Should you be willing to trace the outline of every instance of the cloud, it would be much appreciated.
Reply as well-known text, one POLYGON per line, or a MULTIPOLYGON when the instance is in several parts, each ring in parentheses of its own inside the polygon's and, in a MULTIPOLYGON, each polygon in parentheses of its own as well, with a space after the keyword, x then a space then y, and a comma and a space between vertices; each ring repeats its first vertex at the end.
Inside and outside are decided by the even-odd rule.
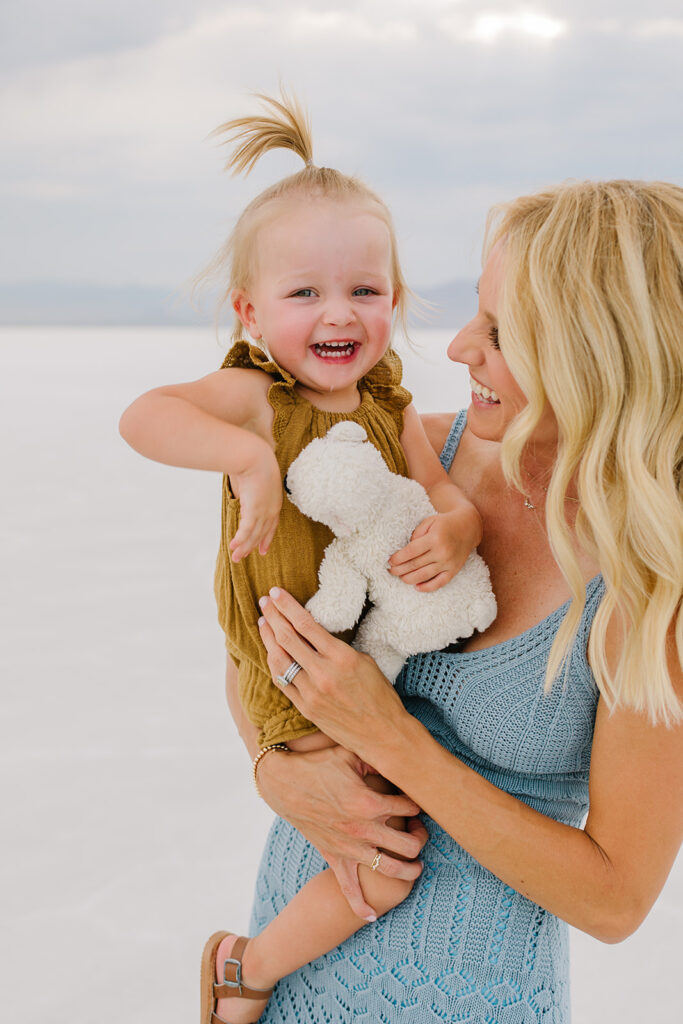
POLYGON ((363 42, 370 42, 386 47, 394 46, 397 42, 414 40, 417 35, 418 27, 413 21, 392 19, 372 22, 367 19, 349 17, 348 10, 340 9, 321 12, 309 9, 300 9, 286 19, 286 29, 291 39, 300 35, 307 36, 332 36, 336 38, 344 37, 363 42))
MULTIPOLYGON (((147 44, 25 69, 0 88, 0 102, 7 112, 4 133, 5 146, 33 154, 52 152, 55 169, 82 181, 101 173, 144 178, 149 174, 176 177, 185 163, 182 150, 213 126, 204 113, 207 107, 229 112, 230 102, 220 102, 226 91, 225 56, 219 49, 222 41, 261 32, 266 15, 245 5, 204 17, 185 29, 166 33, 147 44)), ((227 89, 229 100, 236 95, 231 82, 227 89)))
MULTIPOLYGON (((275 92, 281 78, 311 109, 316 160, 365 177, 390 203, 398 224, 409 276, 417 285, 472 271, 488 204, 569 177, 630 176, 680 179, 683 155, 680 133, 674 130, 683 80, 677 5, 654 0, 646 12, 632 0, 623 3, 549 0, 504 3, 444 0, 396 0, 207 2, 194 6, 184 0, 89 5, 62 0, 54 50, 41 62, 22 61, 0 76, 0 104, 5 112, 0 169, 0 200, 5 226, 0 277, 48 276, 51 271, 82 279, 176 283, 202 263, 246 201, 264 186, 300 165, 290 154, 268 154, 247 180, 222 176, 223 155, 206 136, 218 123, 256 108, 250 91, 275 92), (81 30, 78 22, 96 8, 108 26, 119 16, 117 31, 81 30)), ((33 15, 57 9, 26 0, 33 15)))
POLYGON ((683 37, 683 18, 668 18, 664 19, 660 18, 637 22, 634 28, 635 35, 646 38, 667 37, 683 37))
POLYGON ((556 39, 567 32, 568 24, 566 20, 554 18, 528 10, 522 9, 511 13, 485 12, 476 17, 472 26, 467 34, 469 38, 488 43, 494 43, 504 35, 516 35, 544 41, 556 39))
POLYGON ((4 0, 0 6, 0 74, 4 77, 20 68, 35 67, 147 45, 166 32, 178 30, 193 23, 197 16, 213 9, 226 8, 225 0, 198 0, 191 4, 184 0, 117 0, 58 0, 4 0))

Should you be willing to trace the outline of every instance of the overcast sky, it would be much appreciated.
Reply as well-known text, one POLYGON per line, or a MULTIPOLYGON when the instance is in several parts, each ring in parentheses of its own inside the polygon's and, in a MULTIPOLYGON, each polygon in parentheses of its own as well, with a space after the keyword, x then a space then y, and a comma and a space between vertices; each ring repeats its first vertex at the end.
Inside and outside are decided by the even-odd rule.
POLYGON ((394 211, 407 278, 417 287, 477 274, 482 224, 489 204, 570 177, 664 178, 683 184, 683 5, 680 0, 532 0, 528 3, 453 0, 179 0, 2 0, 0 7, 0 197, 3 237, 0 282, 37 279, 118 284, 179 285, 198 269, 224 237, 242 206, 257 190, 301 166, 294 157, 272 155, 245 181, 222 174, 223 153, 206 135, 221 121, 254 109, 250 91, 274 92, 281 78, 309 106, 317 162, 359 174, 381 193, 394 211))

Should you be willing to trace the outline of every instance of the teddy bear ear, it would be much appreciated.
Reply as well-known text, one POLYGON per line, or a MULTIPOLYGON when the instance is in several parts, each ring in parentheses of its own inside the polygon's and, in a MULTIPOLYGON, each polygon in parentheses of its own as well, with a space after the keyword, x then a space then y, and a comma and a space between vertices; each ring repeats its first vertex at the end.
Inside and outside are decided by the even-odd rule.
POLYGON ((352 421, 343 421, 330 428, 326 436, 331 440, 345 442, 363 442, 368 438, 365 429, 360 425, 352 421))

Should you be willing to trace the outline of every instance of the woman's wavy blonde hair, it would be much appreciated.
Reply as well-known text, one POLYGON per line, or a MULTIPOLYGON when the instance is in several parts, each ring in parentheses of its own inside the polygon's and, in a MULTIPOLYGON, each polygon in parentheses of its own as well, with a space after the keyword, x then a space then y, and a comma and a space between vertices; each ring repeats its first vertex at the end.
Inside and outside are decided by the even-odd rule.
POLYGON ((588 655, 599 689, 611 708, 619 704, 648 713, 651 720, 672 723, 683 717, 667 665, 667 654, 683 658, 683 506, 681 500, 683 456, 683 188, 660 182, 612 181, 570 183, 493 208, 488 222, 485 254, 500 239, 505 253, 499 324, 500 347, 528 402, 506 431, 501 452, 507 479, 523 492, 520 459, 547 401, 556 416, 559 434, 558 455, 548 488, 546 512, 548 539, 574 598, 552 648, 547 671, 546 689, 565 667, 585 602, 585 587, 565 513, 565 497, 571 480, 578 486, 579 508, 575 526, 578 543, 597 560, 607 588, 591 629, 588 655), (606 655, 606 630, 614 613, 620 616, 624 641, 616 670, 610 671, 606 655), (676 651, 668 640, 673 623, 676 651))
MULTIPOLYGON (((360 180, 331 168, 316 166, 313 161, 312 138, 308 116, 296 99, 282 90, 280 100, 256 93, 266 109, 265 114, 242 117, 223 123, 210 136, 225 136, 224 144, 235 146, 224 168, 235 173, 249 173, 264 154, 278 148, 291 150, 303 160, 305 165, 302 170, 279 181, 262 192, 244 209, 227 240, 197 279, 198 287, 219 279, 222 285, 216 313, 217 324, 222 310, 230 301, 232 292, 239 289, 248 289, 254 274, 256 239, 259 229, 280 212, 288 201, 319 198, 361 205, 385 223, 390 235, 392 281, 394 293, 394 322, 400 324, 406 335, 409 291, 400 265, 395 230, 390 212, 379 196, 360 180)), ((242 322, 236 316, 232 334, 234 342, 245 338, 242 322)))

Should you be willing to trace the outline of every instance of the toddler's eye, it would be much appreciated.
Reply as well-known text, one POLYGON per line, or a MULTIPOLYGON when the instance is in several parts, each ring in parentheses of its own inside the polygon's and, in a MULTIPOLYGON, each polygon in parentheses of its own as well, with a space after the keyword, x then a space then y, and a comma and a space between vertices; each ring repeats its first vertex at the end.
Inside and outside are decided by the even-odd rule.
POLYGON ((500 348, 498 338, 498 327, 492 325, 489 329, 488 335, 492 345, 494 349, 499 350, 500 348))
POLYGON ((355 289, 353 294, 360 297, 378 294, 374 290, 368 287, 360 287, 355 289))
POLYGON ((313 288, 302 288, 292 293, 292 297, 303 297, 307 298, 311 297, 315 294, 313 288))

